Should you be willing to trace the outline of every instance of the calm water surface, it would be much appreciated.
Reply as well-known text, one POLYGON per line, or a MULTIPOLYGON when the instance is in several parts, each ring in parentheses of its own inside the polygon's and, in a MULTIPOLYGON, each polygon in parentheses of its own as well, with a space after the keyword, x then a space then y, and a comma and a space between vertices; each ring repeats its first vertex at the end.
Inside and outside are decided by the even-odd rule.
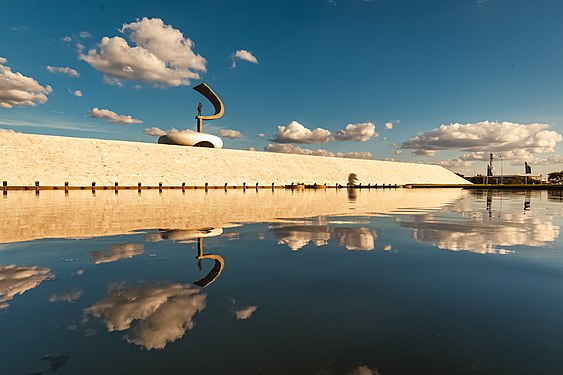
POLYGON ((12 192, 0 198, 0 373, 5 374, 229 374, 563 374, 563 248, 560 236, 563 206, 561 195, 545 192, 471 192, 459 190, 399 190, 325 191, 190 191, 96 192, 40 192, 12 192))

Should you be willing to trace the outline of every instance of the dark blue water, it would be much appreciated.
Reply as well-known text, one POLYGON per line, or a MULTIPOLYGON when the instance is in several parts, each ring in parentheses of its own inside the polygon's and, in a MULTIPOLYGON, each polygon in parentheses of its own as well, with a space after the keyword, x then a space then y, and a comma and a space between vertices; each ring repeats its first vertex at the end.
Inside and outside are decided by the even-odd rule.
MULTIPOLYGON (((3 201, 4 214, 15 215, 10 200, 18 200, 18 206, 41 217, 56 211, 61 222, 46 222, 43 229, 19 241, 0 244, 0 353, 2 374, 58 373, 63 374, 548 374, 563 374, 563 248, 560 237, 563 203, 557 195, 545 192, 492 194, 459 192, 445 203, 423 210, 424 202, 414 208, 412 202, 381 213, 364 207, 357 216, 360 204, 394 198, 386 193, 361 191, 361 197, 339 196, 350 213, 331 216, 295 217, 277 205, 291 205, 291 195, 271 199, 266 210, 281 212, 268 222, 225 224, 224 228, 195 228, 191 215, 185 228, 152 227, 127 231, 115 224, 104 226, 105 216, 94 215, 86 221, 101 229, 98 237, 76 236, 74 227, 80 219, 68 220, 71 211, 57 211, 73 197, 62 198, 9 195, 3 201), (74 238, 59 238, 61 224, 74 238), (104 235, 110 226, 122 234, 104 235)), ((4 220, 2 231, 18 231, 4 220)), ((295 202, 302 204, 307 197, 294 195, 295 202)), ((104 203, 99 195, 87 204, 104 203)), ((337 193, 326 191, 328 202, 337 193)), ((197 202, 196 196, 181 198, 197 202)), ((174 204, 175 195, 165 198, 174 204)))

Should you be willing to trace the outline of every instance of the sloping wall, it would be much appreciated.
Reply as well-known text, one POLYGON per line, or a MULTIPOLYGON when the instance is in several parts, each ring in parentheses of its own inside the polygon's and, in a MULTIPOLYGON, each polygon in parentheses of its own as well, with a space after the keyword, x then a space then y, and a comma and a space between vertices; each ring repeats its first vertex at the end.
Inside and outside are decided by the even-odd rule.
POLYGON ((337 158, 236 150, 199 148, 143 143, 37 135, 6 132, 0 132, 0 181, 8 181, 9 186, 33 186, 36 180, 43 186, 63 186, 67 180, 71 186, 90 186, 94 180, 98 186, 113 186, 116 181, 121 186, 136 186, 139 181, 145 186, 156 186, 161 182, 166 186, 179 186, 184 182, 189 186, 203 186, 206 182, 211 186, 236 185, 281 185, 296 183, 337 185, 346 185, 350 174, 355 173, 361 184, 406 184, 410 183, 467 184, 466 180, 439 166, 408 163, 337 158))

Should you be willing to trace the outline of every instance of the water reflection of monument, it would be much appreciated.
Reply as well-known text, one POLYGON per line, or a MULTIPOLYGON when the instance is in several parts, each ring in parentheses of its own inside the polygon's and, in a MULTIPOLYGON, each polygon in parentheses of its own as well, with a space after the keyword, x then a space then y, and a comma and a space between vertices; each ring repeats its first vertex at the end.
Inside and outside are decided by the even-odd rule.
POLYGON ((205 287, 211 284, 220 276, 225 264, 224 260, 220 255, 214 254, 205 254, 204 251, 203 238, 219 236, 223 234, 223 228, 203 228, 205 229, 193 230, 159 230, 158 233, 150 233, 146 235, 146 240, 155 242, 162 240, 170 240, 182 243, 190 243, 196 240, 197 242, 197 255, 196 257, 199 271, 203 271, 203 260, 213 260, 213 268, 202 278, 194 282, 194 284, 201 287, 205 287))

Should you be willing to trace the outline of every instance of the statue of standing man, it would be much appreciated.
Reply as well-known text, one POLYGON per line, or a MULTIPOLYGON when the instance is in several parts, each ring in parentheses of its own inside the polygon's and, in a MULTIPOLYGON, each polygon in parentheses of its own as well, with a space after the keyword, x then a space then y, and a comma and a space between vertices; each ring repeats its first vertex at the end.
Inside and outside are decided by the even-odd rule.
POLYGON ((201 116, 202 110, 202 103, 200 102, 197 107, 198 116, 201 116))

